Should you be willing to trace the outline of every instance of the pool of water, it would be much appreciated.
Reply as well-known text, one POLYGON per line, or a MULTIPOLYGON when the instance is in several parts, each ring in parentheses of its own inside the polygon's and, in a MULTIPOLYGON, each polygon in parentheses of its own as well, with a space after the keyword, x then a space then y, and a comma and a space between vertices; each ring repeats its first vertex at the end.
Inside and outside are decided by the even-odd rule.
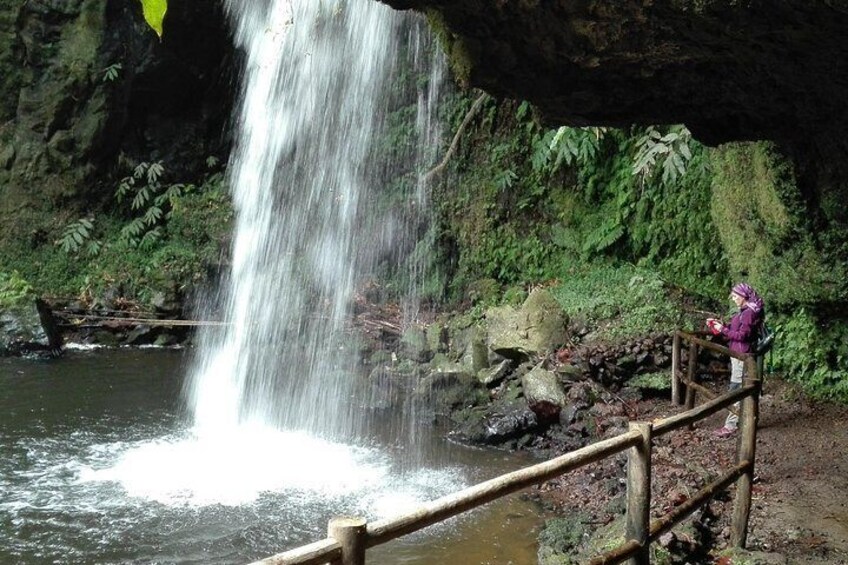
MULTIPOLYGON (((437 430, 426 440, 419 465, 401 464, 403 444, 345 445, 292 430, 284 431, 249 425, 224 435, 202 435, 191 428, 180 398, 187 357, 179 350, 103 350, 92 352, 72 352, 55 361, 0 360, 0 563, 245 563, 326 537, 327 520, 336 515, 358 515, 372 520, 397 514, 424 502, 533 462, 517 455, 463 447, 447 442, 437 430)), ((369 551, 373 563, 398 564, 457 563, 535 563, 535 540, 541 519, 535 506, 515 495, 369 551)))

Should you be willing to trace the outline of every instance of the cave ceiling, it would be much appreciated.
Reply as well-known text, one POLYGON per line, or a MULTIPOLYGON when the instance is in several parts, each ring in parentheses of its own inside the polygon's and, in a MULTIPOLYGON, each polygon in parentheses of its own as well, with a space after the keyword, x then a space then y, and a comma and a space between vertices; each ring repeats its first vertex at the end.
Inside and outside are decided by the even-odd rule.
POLYGON ((626 126, 632 124, 685 123, 701 141, 709 144, 748 139, 772 139, 790 144, 825 130, 843 129, 848 88, 848 0, 780 0, 758 1, 729 0, 381 0, 397 9, 423 11, 440 37, 459 80, 498 96, 532 101, 549 124, 626 126))

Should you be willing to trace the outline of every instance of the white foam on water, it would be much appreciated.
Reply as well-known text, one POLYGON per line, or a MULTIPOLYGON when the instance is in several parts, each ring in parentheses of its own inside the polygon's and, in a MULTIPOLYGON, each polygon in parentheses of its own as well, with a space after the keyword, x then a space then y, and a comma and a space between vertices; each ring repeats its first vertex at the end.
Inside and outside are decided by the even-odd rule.
POLYGON ((300 432, 281 431, 259 425, 244 425, 225 434, 203 435, 191 434, 181 438, 159 439, 131 444, 120 443, 91 447, 103 459, 103 453, 112 451, 113 461, 100 468, 89 465, 80 465, 78 477, 80 483, 110 482, 119 485, 129 497, 151 500, 168 506, 247 505, 270 493, 283 493, 296 498, 307 497, 310 501, 339 499, 355 495, 363 512, 385 516, 413 507, 432 497, 434 491, 444 493, 462 486, 456 470, 424 471, 407 478, 393 476, 390 459, 375 448, 366 448, 335 443, 300 432))
POLYGON ((77 343, 71 342, 63 345, 64 349, 68 350, 83 351, 92 351, 105 348, 104 346, 99 344, 91 344, 77 343))

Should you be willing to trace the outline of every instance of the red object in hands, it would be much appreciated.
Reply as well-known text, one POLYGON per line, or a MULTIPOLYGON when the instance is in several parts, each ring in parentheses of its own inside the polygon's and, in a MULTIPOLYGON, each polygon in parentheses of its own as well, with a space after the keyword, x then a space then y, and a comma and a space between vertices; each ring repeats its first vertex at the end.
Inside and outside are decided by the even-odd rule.
POLYGON ((712 319, 707 321, 707 323, 709 330, 714 334, 712 335, 717 335, 721 332, 718 328, 718 322, 712 319))

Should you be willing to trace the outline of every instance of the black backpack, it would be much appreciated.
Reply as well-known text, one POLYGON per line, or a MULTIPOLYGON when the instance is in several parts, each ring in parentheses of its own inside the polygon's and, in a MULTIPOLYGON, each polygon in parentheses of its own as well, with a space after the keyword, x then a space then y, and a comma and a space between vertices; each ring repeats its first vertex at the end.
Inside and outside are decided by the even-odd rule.
POLYGON ((774 341, 774 333, 763 320, 759 325, 758 336, 754 349, 754 353, 759 356, 765 355, 773 347, 774 341))

